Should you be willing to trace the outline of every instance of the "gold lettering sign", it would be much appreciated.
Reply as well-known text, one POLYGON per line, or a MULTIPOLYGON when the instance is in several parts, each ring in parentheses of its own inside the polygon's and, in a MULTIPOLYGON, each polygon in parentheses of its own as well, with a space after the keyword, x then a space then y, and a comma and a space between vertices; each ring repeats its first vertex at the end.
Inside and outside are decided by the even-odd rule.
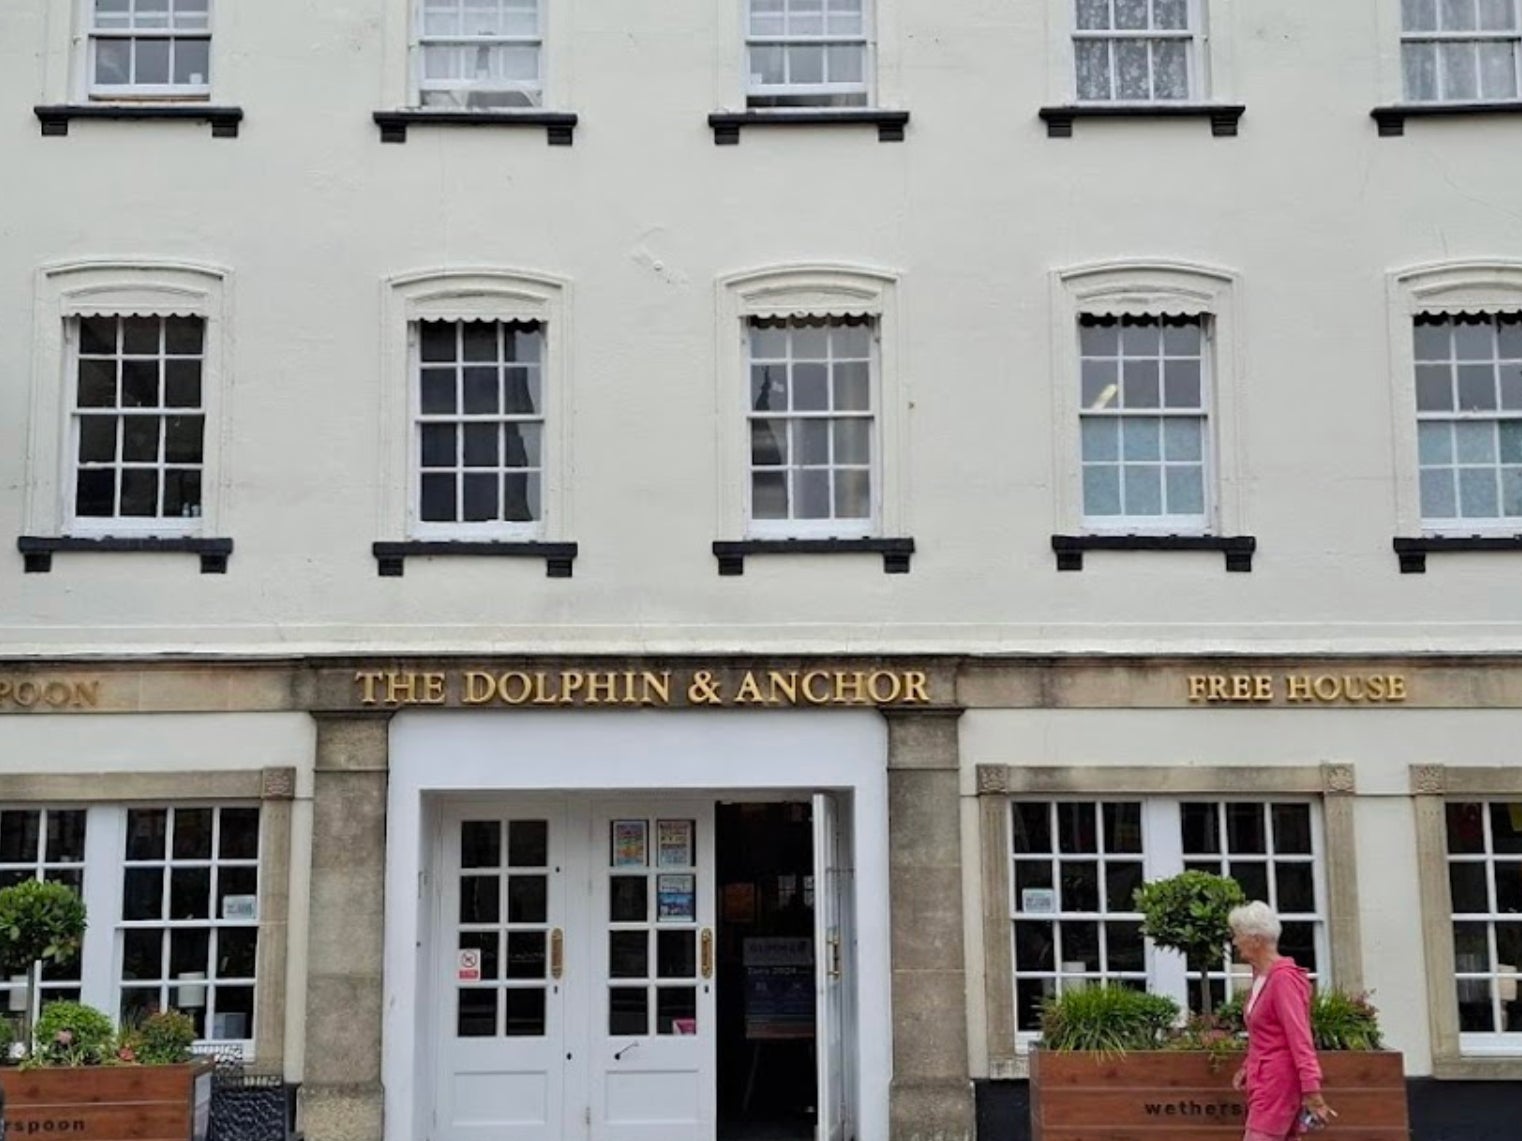
POLYGON ((421 671, 359 671, 354 676, 360 703, 367 706, 594 706, 659 707, 683 704, 703 706, 841 706, 921 705, 930 703, 928 674, 917 670, 816 668, 805 670, 750 670, 734 680, 720 671, 703 668, 680 674, 670 670, 467 670, 448 673, 421 671))
POLYGON ((1401 674, 1328 673, 1304 674, 1231 673, 1227 674, 1195 674, 1187 676, 1187 698, 1190 703, 1210 705, 1271 704, 1320 706, 1335 705, 1389 705, 1406 703, 1409 693, 1407 679, 1401 674))
POLYGON ((16 677, 0 675, 0 708, 45 709, 49 710, 95 708, 99 705, 100 680, 82 680, 51 677, 16 677))

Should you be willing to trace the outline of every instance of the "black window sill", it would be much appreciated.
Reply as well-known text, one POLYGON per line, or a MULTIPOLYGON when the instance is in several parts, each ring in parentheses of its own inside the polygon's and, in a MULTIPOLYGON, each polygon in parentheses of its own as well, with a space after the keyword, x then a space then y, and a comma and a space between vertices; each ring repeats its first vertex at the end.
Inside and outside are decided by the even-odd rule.
POLYGON ((1405 134, 1405 123, 1408 118, 1439 118, 1505 115, 1522 115, 1522 101, 1450 104, 1399 104, 1376 107, 1371 112, 1371 117, 1377 122, 1379 137, 1399 137, 1405 134))
POLYGON ((198 103, 170 104, 145 104, 91 103, 93 104, 40 105, 33 107, 43 136, 68 136, 72 120, 129 120, 133 121, 172 120, 210 123, 213 138, 237 138, 244 114, 242 107, 220 106, 198 103))
POLYGON ((1039 108, 1039 117, 1045 122, 1049 139, 1072 137, 1074 121, 1078 119, 1162 119, 1195 118, 1208 120, 1214 137, 1235 137, 1238 133, 1238 123, 1245 111, 1245 105, 1207 104, 1179 104, 1160 103, 1143 105, 1127 104, 1095 104, 1050 106, 1039 108))
POLYGON ((860 539, 825 538, 821 539, 766 539, 731 541, 715 541, 711 547, 718 562, 718 572, 722 577, 743 575, 745 557, 755 555, 823 555, 882 554, 884 574, 909 574, 911 558, 915 548, 913 538, 864 538, 860 539))
POLYGON ((571 542, 506 541, 414 541, 374 542, 372 552, 377 561, 377 572, 380 577, 403 577, 405 561, 408 557, 482 557, 543 558, 546 563, 546 575, 550 578, 572 578, 573 563, 578 554, 578 543, 571 542))
POLYGON ((708 124, 713 129, 715 145, 738 145, 743 127, 783 127, 876 126, 880 142, 902 142, 910 112, 862 108, 822 108, 804 110, 782 109, 755 109, 742 112, 718 112, 708 115, 708 124))
POLYGON ((234 543, 230 538, 169 537, 56 537, 22 536, 17 539, 18 550, 24 556, 26 573, 49 573, 52 568, 52 556, 58 553, 113 553, 139 554, 184 553, 199 556, 201 574, 225 574, 234 543))
POLYGON ((1082 571, 1085 551, 1218 551, 1225 555, 1225 569, 1230 572, 1250 573, 1257 540, 1252 536, 1111 535, 1052 535, 1051 542, 1059 571, 1082 571))
POLYGON ((380 131, 380 140, 384 143, 406 143, 409 125, 545 129, 548 146, 571 146, 579 119, 576 113, 529 110, 521 111, 460 111, 413 109, 373 112, 373 118, 380 131))
POLYGON ((1522 535, 1510 536, 1428 536, 1416 538, 1397 537, 1393 541, 1393 547, 1398 557, 1401 574, 1424 574, 1426 570, 1426 556, 1430 553, 1473 552, 1522 552, 1522 535))

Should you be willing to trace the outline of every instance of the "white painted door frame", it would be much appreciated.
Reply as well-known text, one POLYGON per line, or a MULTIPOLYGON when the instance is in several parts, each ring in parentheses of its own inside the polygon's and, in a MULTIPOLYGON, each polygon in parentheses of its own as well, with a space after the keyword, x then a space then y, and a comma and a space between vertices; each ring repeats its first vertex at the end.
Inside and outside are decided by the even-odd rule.
POLYGON ((868 710, 530 711, 404 711, 391 721, 387 833, 383 1045, 386 1141, 420 1141, 430 1136, 427 1119, 436 1067, 432 1012, 420 950, 429 940, 428 844, 440 824, 439 805, 452 794, 482 793, 684 791, 729 797, 804 790, 848 792, 852 798, 851 863, 855 870, 857 1042, 857 1132, 860 1137, 887 1137, 892 1048, 887 827, 887 727, 879 715, 868 710))

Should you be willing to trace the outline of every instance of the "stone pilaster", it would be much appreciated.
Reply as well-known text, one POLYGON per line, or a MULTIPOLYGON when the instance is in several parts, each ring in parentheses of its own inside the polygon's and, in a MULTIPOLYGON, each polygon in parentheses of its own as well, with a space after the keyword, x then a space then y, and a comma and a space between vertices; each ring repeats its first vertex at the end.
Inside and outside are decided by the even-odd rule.
POLYGON ((970 1141, 974 1133, 974 1105, 968 1066, 959 785, 958 709, 887 713, 889 733, 889 830, 894 1074, 890 1094, 890 1141, 970 1141))
POLYGON ((384 900, 389 714, 317 715, 317 746, 314 782, 304 1084, 301 1090, 301 1124, 307 1141, 378 1141, 383 1135, 382 1039, 384 900))

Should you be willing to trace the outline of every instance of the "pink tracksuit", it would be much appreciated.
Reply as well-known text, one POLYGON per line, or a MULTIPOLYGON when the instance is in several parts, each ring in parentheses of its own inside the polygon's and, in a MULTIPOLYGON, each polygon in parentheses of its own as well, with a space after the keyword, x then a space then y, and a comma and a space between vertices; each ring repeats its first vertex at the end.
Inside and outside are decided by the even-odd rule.
POLYGON ((1247 1130, 1275 1138, 1293 1137, 1298 1134, 1297 1117, 1305 1094, 1319 1092, 1322 1078, 1310 1026, 1309 1008, 1311 988, 1307 975, 1288 957, 1278 959, 1269 969, 1264 986, 1244 1018, 1248 1032, 1248 1051, 1245 1063, 1245 1078, 1248 1100, 1247 1130))

